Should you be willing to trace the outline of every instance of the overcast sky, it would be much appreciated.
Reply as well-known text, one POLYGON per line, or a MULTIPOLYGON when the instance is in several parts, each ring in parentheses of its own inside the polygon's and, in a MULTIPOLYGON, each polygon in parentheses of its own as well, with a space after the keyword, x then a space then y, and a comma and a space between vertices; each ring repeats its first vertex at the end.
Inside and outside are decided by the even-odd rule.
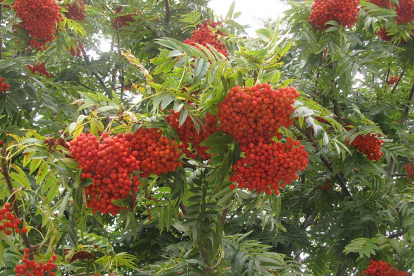
MULTIPOLYGON (((284 11, 290 7, 285 1, 277 0, 235 0, 235 7, 234 12, 242 12, 241 16, 236 21, 242 25, 250 25, 250 28, 246 30, 250 36, 255 36, 255 30, 259 28, 263 27, 258 19, 266 19, 270 18, 274 20, 278 18, 279 16, 282 17, 284 11)), ((216 15, 221 15, 225 17, 230 7, 233 0, 211 0, 209 3, 209 7, 213 9, 216 15)))

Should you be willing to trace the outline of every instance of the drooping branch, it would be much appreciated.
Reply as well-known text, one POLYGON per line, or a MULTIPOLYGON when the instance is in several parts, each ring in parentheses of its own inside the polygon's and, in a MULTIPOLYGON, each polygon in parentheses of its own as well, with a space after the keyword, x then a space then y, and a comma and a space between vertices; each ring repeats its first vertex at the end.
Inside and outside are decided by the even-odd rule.
POLYGON ((165 19, 165 23, 169 24, 170 18, 171 13, 169 4, 169 0, 164 0, 166 13, 165 19))
MULTIPOLYGON (((96 73, 92 71, 92 73, 94 76, 99 82, 104 89, 107 89, 106 85, 102 78, 96 73)), ((82 46, 81 49, 85 63, 88 65, 91 65, 91 63, 88 56, 87 55, 85 50, 82 46)), ((110 97, 112 96, 110 95, 109 95, 110 97)))
POLYGON ((399 78, 393 87, 392 92, 391 90, 391 94, 393 94, 401 80, 404 74, 404 70, 403 69, 399 77, 399 78))
MULTIPOLYGON (((311 132, 310 129, 305 130, 300 127, 298 123, 294 121, 294 125, 301 133, 305 135, 308 141, 312 143, 312 144, 315 148, 319 148, 317 141, 316 141, 311 132)), ((338 183, 341 188, 342 192, 342 196, 344 197, 346 196, 351 197, 351 195, 346 185, 345 181, 340 174, 335 174, 334 177, 338 183)), ((331 164, 324 156, 320 155, 319 157, 324 164, 333 175, 333 169, 331 164)))
MULTIPOLYGON (((5 179, 10 195, 12 209, 15 215, 15 217, 19 218, 19 211, 17 202, 15 194, 15 190, 12 183, 9 173, 9 167, 7 163, 7 159, 6 159, 4 150, 0 148, 0 155, 1 171, 5 179)), ((31 252, 33 248, 28 238, 27 234, 20 230, 20 234, 23 240, 25 247, 30 249, 31 252)), ((33 254, 29 254, 29 258, 30 260, 34 260, 33 254)))

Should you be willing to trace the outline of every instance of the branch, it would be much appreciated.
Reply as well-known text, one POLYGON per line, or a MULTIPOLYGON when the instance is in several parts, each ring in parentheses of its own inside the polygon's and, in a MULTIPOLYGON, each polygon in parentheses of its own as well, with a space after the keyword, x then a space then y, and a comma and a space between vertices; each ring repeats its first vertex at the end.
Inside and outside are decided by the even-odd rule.
POLYGON ((339 265, 337 272, 335 275, 337 276, 341 276, 344 275, 345 271, 347 267, 347 265, 342 263, 342 264, 339 265))
POLYGON ((170 12, 169 0, 164 0, 166 12, 165 23, 169 24, 171 11, 170 12))
MULTIPOLYGON (((404 115, 401 119, 401 123, 404 123, 406 119, 407 115, 408 116, 410 109, 410 105, 412 104, 408 103, 407 103, 405 108, 404 111, 404 115)), ((412 85, 408 99, 409 102, 414 102, 414 82, 413 80, 413 85, 412 85)))
MULTIPOLYGON (((307 131, 301 128, 298 123, 294 121, 294 125, 300 132, 306 136, 308 141, 312 143, 312 144, 315 148, 319 148, 317 141, 314 138, 311 132, 308 129, 307 131)), ((342 192, 342 197, 348 196, 351 197, 351 195, 349 191, 346 186, 346 184, 344 180, 341 175, 337 174, 334 175, 334 176, 341 188, 342 192)), ((323 156, 320 155, 319 157, 324 164, 333 175, 333 169, 329 161, 323 156)))
POLYGON ((389 79, 390 70, 390 66, 389 65, 391 64, 388 64, 388 68, 386 76, 385 83, 387 83, 389 79))
MULTIPOLYGON (((103 80, 97 73, 93 72, 93 70, 91 70, 92 73, 97 79, 104 88, 104 89, 108 89, 107 88, 104 81, 103 80)), ((81 50, 85 61, 87 65, 91 65, 91 63, 88 56, 87 57, 86 52, 84 48, 82 46, 81 50)), ((110 96, 111 98, 111 95, 110 96)))
MULTIPOLYGON (((8 169, 7 159, 6 159, 4 150, 0 148, 1 171, 4 176, 9 191, 11 196, 10 197, 13 211, 16 217, 19 218, 19 211, 15 194, 15 190, 11 181, 8 169)), ((25 247, 30 249, 31 252, 33 248, 28 238, 27 234, 20 230, 20 234, 23 240, 25 247)), ((29 258, 30 260, 34 260, 33 254, 29 254, 29 258)))
MULTIPOLYGON (((396 164, 396 160, 393 158, 392 157, 390 164, 387 168, 387 175, 390 177, 393 173, 395 169, 396 164)), ((410 103, 407 103, 404 110, 403 114, 401 117, 400 123, 402 124, 405 123, 405 122, 410 110, 410 103)), ((414 80, 412 85, 408 99, 409 102, 413 102, 414 100, 414 80)))
POLYGON ((396 88, 400 82, 400 81, 402 78, 404 74, 404 70, 403 69, 399 77, 399 78, 395 84, 391 92, 392 95, 396 89, 396 88))
POLYGON ((390 239, 402 236, 403 235, 408 231, 406 230, 404 230, 393 234, 391 234, 388 236, 386 237, 389 239, 390 239))
MULTIPOLYGON (((0 32, 0 61, 2 58, 2 35, 0 32)), ((2 6, 4 5, 0 5, 0 26, 1 28, 2 14, 2 6)))

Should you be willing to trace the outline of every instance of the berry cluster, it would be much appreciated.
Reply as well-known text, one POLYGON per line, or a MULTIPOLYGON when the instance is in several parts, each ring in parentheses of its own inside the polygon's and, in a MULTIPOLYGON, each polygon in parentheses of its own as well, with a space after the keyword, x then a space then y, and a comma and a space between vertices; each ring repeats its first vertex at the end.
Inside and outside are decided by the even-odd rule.
POLYGON ((326 179, 323 184, 319 184, 318 187, 321 191, 325 191, 329 190, 333 188, 333 185, 331 184, 329 179, 326 179))
POLYGON ((238 183, 238 187, 242 189, 247 187, 250 191, 257 189, 258 194, 263 191, 270 195, 273 190, 275 194, 279 194, 279 188, 291 183, 298 178, 297 171, 299 170, 303 171, 306 167, 308 163, 308 155, 303 145, 299 145, 299 141, 293 141, 289 136, 286 143, 280 143, 274 142, 271 144, 265 144, 261 141, 256 145, 251 143, 246 151, 244 156, 233 165, 234 175, 230 177, 230 181, 234 181, 238 183), (279 187, 280 180, 281 182, 279 187))
POLYGON ((293 124, 293 120, 289 118, 294 109, 292 105, 297 97, 300 95, 293 87, 288 88, 272 89, 269 84, 257 85, 250 88, 246 86, 244 90, 239 86, 233 87, 227 96, 226 94, 224 101, 218 104, 218 116, 221 122, 220 129, 234 137, 241 145, 242 151, 246 151, 246 146, 252 143, 256 145, 261 138, 263 143, 271 143, 275 135, 280 141, 282 134, 277 132, 281 126, 288 128, 293 124))
POLYGON ((214 22, 210 20, 207 20, 203 23, 199 24, 199 29, 195 30, 192 35, 190 39, 186 39, 183 43, 194 46, 198 48, 196 44, 200 44, 208 48, 207 44, 208 44, 215 48, 219 52, 223 54, 227 58, 228 54, 224 44, 220 40, 218 34, 224 35, 220 32, 215 30, 216 26, 221 26, 221 22, 214 22))
MULTIPOLYGON (((378 261, 370 260, 370 264, 364 272, 366 275, 377 276, 409 276, 409 273, 398 270, 393 269, 393 265, 389 265, 388 263, 382 261, 378 261)), ((360 275, 364 275, 362 274, 360 273, 360 275)))
POLYGON ((50 78, 52 77, 52 73, 49 73, 46 68, 44 63, 38 64, 40 63, 36 63, 36 64, 32 66, 33 65, 27 65, 27 66, 32 73, 33 74, 35 74, 35 72, 39 72, 40 76, 47 76, 45 77, 50 78))
MULTIPOLYGON (((11 207, 10 203, 6 203, 4 207, 5 208, 0 209, 0 231, 5 231, 6 235, 10 235, 12 234, 12 230, 10 229, 14 229, 16 233, 20 233, 20 230, 18 226, 21 222, 21 220, 15 217, 12 213, 10 207, 11 207)), ((22 232, 26 233, 28 229, 24 228, 23 227, 22 232)))
POLYGON ((334 20, 339 22, 343 26, 351 27, 356 23, 360 0, 316 0, 312 6, 312 11, 310 15, 309 22, 321 30, 326 29, 330 26, 324 26, 329 21, 334 20))
POLYGON ((85 188, 85 192, 87 196, 87 208, 91 207, 94 213, 98 211, 104 214, 110 213, 113 215, 117 214, 122 207, 117 206, 111 201, 119 199, 127 198, 131 191, 136 192, 140 183, 137 175, 131 175, 135 171, 142 171, 141 176, 146 177, 153 173, 159 175, 173 171, 175 171, 177 167, 182 165, 182 162, 178 161, 181 155, 175 142, 171 142, 166 138, 162 137, 162 132, 157 129, 141 129, 132 134, 125 134, 119 133, 115 136, 111 136, 107 133, 103 133, 101 141, 92 134, 82 134, 70 142, 70 150, 73 157, 79 164, 83 171, 81 178, 92 178, 93 184, 85 188))
MULTIPOLYGON (((111 25, 115 30, 120 29, 125 26, 128 26, 130 22, 134 22, 136 20, 132 17, 137 15, 135 14, 128 14, 120 16, 119 16, 115 18, 111 21, 111 25), (117 26, 118 24, 118 28, 117 26)), ((117 14, 122 12, 123 11, 122 7, 121 7, 116 10, 116 12, 117 14)), ((136 11, 135 8, 134 11, 136 11)))
MULTIPOLYGON (((291 183, 298 178, 297 171, 305 169, 309 161, 308 154, 305 150, 303 145, 299 145, 299 141, 293 141, 289 136, 285 143, 273 141, 275 135, 279 141, 284 135, 278 132, 281 126, 290 127, 293 122, 289 117, 294 110, 292 105, 299 94, 294 88, 281 88, 277 90, 271 88, 269 84, 259 85, 251 87, 245 87, 244 91, 240 86, 233 87, 225 97, 224 101, 218 104, 218 116, 220 120, 220 129, 231 135, 237 140, 244 155, 233 167, 234 174, 228 180, 238 183, 239 188, 257 189, 258 193, 262 192, 279 194, 279 188, 291 183)), ((230 188, 234 189, 235 185, 231 183, 230 188)))
POLYGON ((391 76, 387 82, 388 85, 394 85, 399 79, 399 77, 397 76, 391 76))
POLYGON ((369 0, 369 2, 371 2, 373 4, 377 5, 377 6, 382 8, 389 9, 391 8, 391 4, 390 0, 369 0))
POLYGON ((83 45, 80 43, 76 43, 75 48, 70 47, 70 54, 75 57, 80 57, 78 58, 82 57, 84 48, 83 49, 83 45))
POLYGON ((56 273, 52 272, 56 265, 57 264, 53 263, 57 258, 57 257, 58 256, 54 255, 45 263, 41 262, 37 262, 34 260, 29 260, 28 258, 28 254, 31 250, 29 248, 25 248, 25 253, 22 262, 22 264, 17 264, 15 268, 16 276, 42 276, 46 275, 47 271, 49 276, 54 276, 55 274, 56 273))
POLYGON ((131 146, 138 154, 136 159, 141 160, 141 177, 147 177, 151 174, 155 174, 159 176, 166 173, 176 171, 177 167, 182 166, 182 162, 177 160, 181 157, 178 144, 174 141, 170 142, 169 138, 162 137, 162 133, 161 130, 152 128, 144 129, 141 128, 132 135, 130 140, 131 146))
POLYGON ((68 4, 65 7, 68 12, 66 13, 66 17, 77 21, 83 21, 86 17, 84 11, 85 7, 84 6, 84 2, 81 0, 78 0, 74 1, 73 5, 68 4))
POLYGON ((130 194, 131 189, 136 192, 140 183, 136 175, 131 177, 132 172, 140 170, 140 162, 136 158, 138 152, 132 150, 129 142, 121 132, 115 136, 111 136, 107 133, 102 133, 102 140, 98 141, 97 137, 92 134, 87 135, 83 133, 70 143, 70 150, 72 155, 79 164, 83 171, 81 177, 84 178, 92 178, 93 184, 84 188, 87 198, 87 208, 91 207, 94 213, 98 211, 104 214, 110 213, 114 215, 118 213, 120 208, 112 202, 113 200, 125 198, 130 194))
POLYGON ((54 41, 55 35, 55 28, 59 20, 63 20, 59 11, 60 9, 54 0, 39 0, 35 1, 29 0, 16 0, 13 4, 13 8, 16 12, 18 17, 22 20, 21 26, 24 27, 32 38, 30 42, 30 45, 42 51, 42 50, 46 49, 46 43, 54 41))
POLYGON ((398 5, 396 5, 396 12, 397 16, 396 18, 397 24, 406 24, 410 23, 414 21, 414 0, 400 0, 398 5))
POLYGON ((389 35, 387 30, 384 28, 379 29, 376 33, 383 41, 391 41, 394 36, 395 35, 389 35))
POLYGON ((4 92, 4 90, 9 91, 10 91, 10 85, 4 82, 4 78, 2 76, 0 79, 0 94, 4 92))
MULTIPOLYGON (((380 160, 383 154, 384 153, 380 151, 382 145, 385 141, 378 139, 379 135, 372 134, 369 134, 365 135, 359 135, 352 141, 351 145, 356 147, 358 151, 366 155, 369 160, 374 161, 372 160, 378 161, 380 160)), ((347 140, 345 144, 349 145, 349 140, 347 140)))
POLYGON ((414 165, 413 165, 410 163, 408 163, 404 168, 406 171, 406 179, 408 179, 413 185, 414 181, 414 165))
POLYGON ((166 119, 177 132, 181 142, 180 147, 182 152, 186 154, 190 158, 195 159, 196 155, 191 153, 190 148, 190 144, 192 144, 196 152, 202 159, 206 159, 212 156, 205 151, 209 149, 209 147, 200 146, 200 143, 207 139, 210 135, 217 131, 217 118, 211 114, 207 114, 205 118, 205 123, 198 122, 200 126, 200 132, 197 132, 193 120, 188 116, 185 121, 183 125, 179 126, 179 120, 181 112, 176 113, 172 108, 170 111, 171 115, 166 115, 166 119))

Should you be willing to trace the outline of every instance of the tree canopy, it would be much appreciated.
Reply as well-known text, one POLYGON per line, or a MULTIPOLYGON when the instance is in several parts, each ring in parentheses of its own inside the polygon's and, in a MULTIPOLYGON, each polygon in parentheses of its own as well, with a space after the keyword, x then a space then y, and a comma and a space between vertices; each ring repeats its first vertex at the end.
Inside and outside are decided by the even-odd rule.
POLYGON ((232 4, 227 15, 219 18, 207 6, 208 0, 103 1, 99 0, 1 0, 0 9, 0 275, 78 275, 409 275, 414 269, 414 133, 414 0, 336 0, 292 1, 282 19, 263 23, 255 38, 248 36, 243 25, 238 23, 237 0, 232 4))

